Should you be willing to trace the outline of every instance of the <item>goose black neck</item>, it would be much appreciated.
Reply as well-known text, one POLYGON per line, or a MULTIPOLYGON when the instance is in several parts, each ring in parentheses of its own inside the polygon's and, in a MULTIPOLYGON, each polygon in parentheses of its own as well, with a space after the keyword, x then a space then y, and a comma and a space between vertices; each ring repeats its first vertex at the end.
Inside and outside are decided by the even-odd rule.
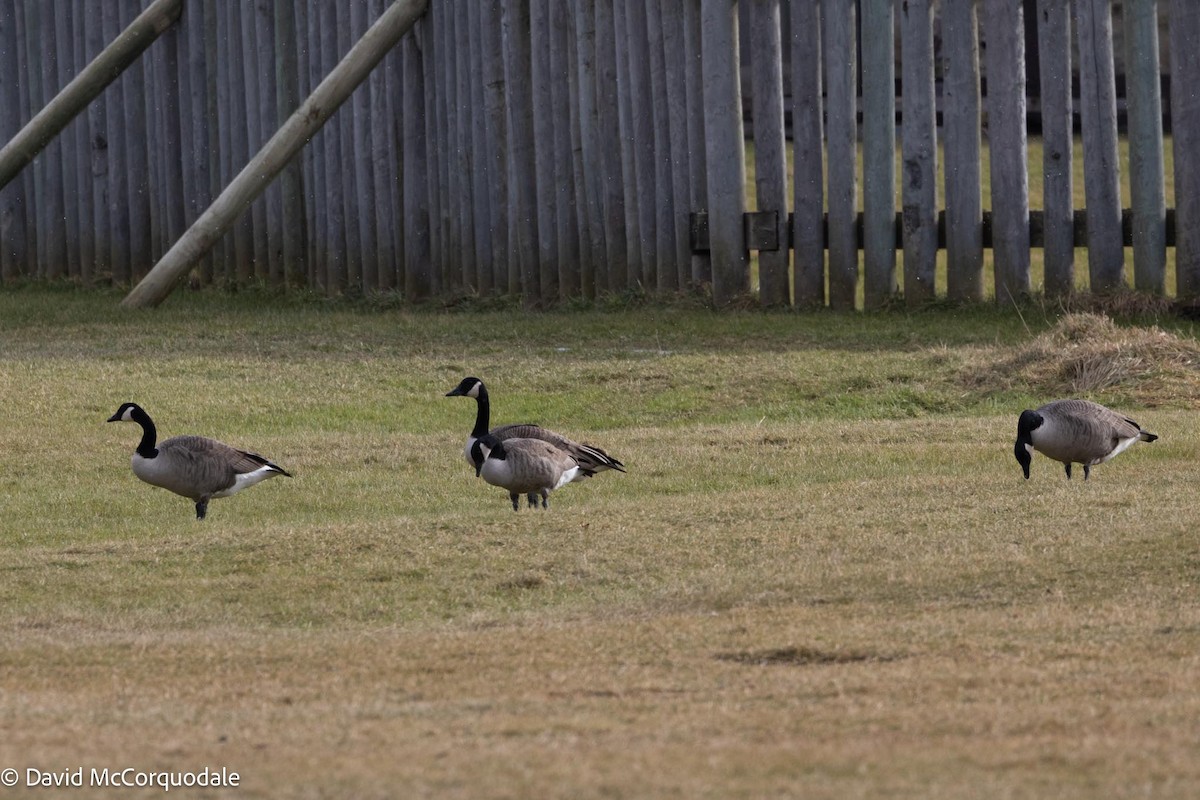
POLYGON ((156 428, 148 414, 138 408, 132 415, 133 420, 140 424, 143 430, 143 435, 136 450, 137 454, 145 458, 154 458, 158 453, 156 446, 156 428))
POLYGON ((477 415, 475 425, 471 435, 476 438, 481 437, 487 433, 489 429, 490 411, 490 402, 486 388, 481 383, 478 387, 477 406, 477 415))

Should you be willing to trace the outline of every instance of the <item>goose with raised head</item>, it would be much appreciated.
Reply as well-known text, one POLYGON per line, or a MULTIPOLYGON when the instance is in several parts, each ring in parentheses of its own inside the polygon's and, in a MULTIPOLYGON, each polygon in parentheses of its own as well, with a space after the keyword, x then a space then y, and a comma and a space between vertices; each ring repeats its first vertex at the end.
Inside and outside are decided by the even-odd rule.
POLYGON ((1014 453, 1023 470, 1025 478, 1029 479, 1032 452, 1036 450, 1049 458, 1063 463, 1067 477, 1071 478, 1073 463, 1082 463, 1086 481, 1092 466, 1108 461, 1138 441, 1153 442, 1159 437, 1142 429, 1135 421, 1093 401, 1069 399, 1053 401, 1034 410, 1026 410, 1020 415, 1014 453))
MULTIPOLYGON (((483 382, 475 377, 466 377, 456 387, 447 393, 446 397, 461 396, 476 399, 477 413, 474 427, 466 442, 464 453, 469 463, 473 465, 472 448, 477 440, 488 433, 499 441, 520 438, 541 440, 566 453, 589 475, 606 470, 626 471, 623 463, 598 447, 576 442, 555 432, 533 424, 508 424, 489 430, 490 414, 490 403, 487 390, 483 382)), ((580 481, 582 474, 572 479, 580 481)))
POLYGON ((276 475, 292 477, 286 470, 258 454, 241 450, 209 438, 190 435, 176 436, 157 443, 157 430, 150 416, 137 403, 125 402, 107 422, 134 422, 141 426, 143 434, 132 458, 132 470, 140 480, 191 499, 195 503, 196 519, 204 519, 210 499, 227 497, 276 475))
POLYGON ((548 496, 550 492, 572 481, 592 476, 592 472, 580 466, 570 454, 543 440, 528 438, 512 438, 500 440, 490 434, 485 434, 471 445, 471 454, 477 477, 481 477, 488 483, 508 490, 514 512, 518 510, 520 495, 527 494, 530 507, 535 507, 539 498, 543 509, 548 509, 548 496))

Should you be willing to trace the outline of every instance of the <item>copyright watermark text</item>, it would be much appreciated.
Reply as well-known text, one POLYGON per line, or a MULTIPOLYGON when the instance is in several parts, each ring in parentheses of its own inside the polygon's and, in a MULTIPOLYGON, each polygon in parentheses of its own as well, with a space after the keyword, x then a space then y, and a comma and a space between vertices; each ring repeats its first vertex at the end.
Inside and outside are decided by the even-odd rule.
POLYGON ((201 787, 210 788, 239 787, 241 778, 240 773, 224 768, 203 768, 195 770, 151 771, 134 768, 83 768, 48 770, 30 767, 23 770, 8 767, 0 771, 0 786, 7 788, 22 786, 28 788, 72 788, 93 787, 142 789, 153 788, 168 792, 172 789, 201 787))

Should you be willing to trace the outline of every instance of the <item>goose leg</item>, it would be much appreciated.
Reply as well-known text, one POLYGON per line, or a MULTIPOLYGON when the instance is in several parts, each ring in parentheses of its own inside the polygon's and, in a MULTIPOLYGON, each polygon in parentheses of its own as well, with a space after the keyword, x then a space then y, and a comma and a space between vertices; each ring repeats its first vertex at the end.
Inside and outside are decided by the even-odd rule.
POLYGON ((200 498, 195 504, 197 521, 205 519, 208 504, 210 497, 206 495, 200 498))
POLYGON ((514 511, 519 511, 519 495, 516 493, 510 493, 510 498, 514 511))
POLYGON ((1069 481, 1072 476, 1072 465, 1069 461, 1064 464, 1066 475, 1069 481))
POLYGON ((1088 479, 1090 471, 1090 467, 1087 463, 1083 465, 1084 474, 1084 478, 1085 482, 1088 479))
POLYGON ((530 492, 527 496, 527 502, 530 507, 536 507, 538 503, 538 494, 535 492, 530 492))
POLYGON ((548 509, 548 491, 542 489, 541 496, 541 505, 543 509, 548 509))

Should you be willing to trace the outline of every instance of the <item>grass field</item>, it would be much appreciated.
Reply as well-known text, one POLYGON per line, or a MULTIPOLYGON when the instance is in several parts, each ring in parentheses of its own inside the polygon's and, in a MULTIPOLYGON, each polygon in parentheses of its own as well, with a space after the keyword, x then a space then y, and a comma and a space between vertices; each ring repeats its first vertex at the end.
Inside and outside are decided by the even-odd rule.
MULTIPOLYGON (((380 310, 259 296, 180 295, 152 313, 119 312, 114 294, 19 288, 0 296, 0 768, 62 770, 237 770, 240 787, 170 796, 339 798, 1194 797, 1200 792, 1200 463, 1200 343, 1193 325, 1163 318, 1114 327, 1090 317, 1063 322, 1043 310, 945 309, 875 315, 724 313, 667 307, 527 315, 380 310), (468 373, 486 380, 496 422, 533 420, 607 448, 629 468, 552 494, 550 511, 512 511, 503 492, 476 480, 460 454, 475 404, 443 395, 468 373), (198 432, 262 452, 295 473, 211 504, 207 521, 196 522, 190 502, 139 482, 128 468, 138 429, 104 422, 127 399, 143 404, 165 436, 198 432), (1115 405, 1161 436, 1068 483, 1060 466, 1036 455, 1028 482, 1011 454, 1019 410, 1072 392, 1115 405)), ((50 789, 16 788, 4 796, 67 796, 50 789)), ((69 797, 110 797, 123 792, 84 786, 69 797)))

